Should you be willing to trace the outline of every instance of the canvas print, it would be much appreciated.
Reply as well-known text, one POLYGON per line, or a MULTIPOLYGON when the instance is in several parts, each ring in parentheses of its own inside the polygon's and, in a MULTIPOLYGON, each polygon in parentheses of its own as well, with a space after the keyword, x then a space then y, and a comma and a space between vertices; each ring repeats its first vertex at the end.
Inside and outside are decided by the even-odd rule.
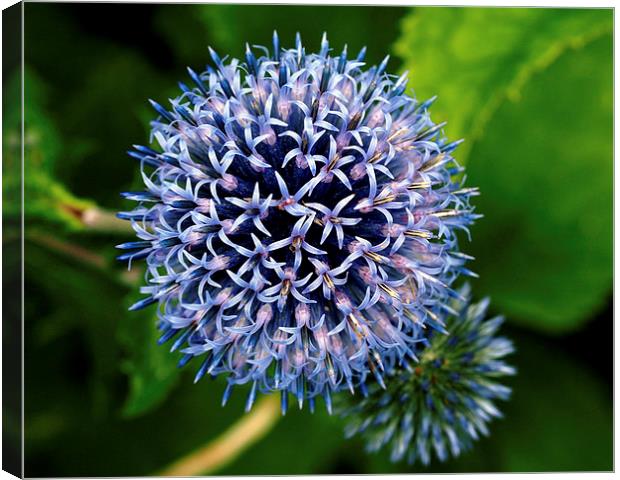
POLYGON ((25 3, 4 11, 3 120, 3 176, 4 364, 3 447, 5 471, 30 477, 155 476, 612 471, 613 10, 609 8, 532 8, 217 4, 25 3), (6 45, 12 37, 23 47, 23 59, 6 45))

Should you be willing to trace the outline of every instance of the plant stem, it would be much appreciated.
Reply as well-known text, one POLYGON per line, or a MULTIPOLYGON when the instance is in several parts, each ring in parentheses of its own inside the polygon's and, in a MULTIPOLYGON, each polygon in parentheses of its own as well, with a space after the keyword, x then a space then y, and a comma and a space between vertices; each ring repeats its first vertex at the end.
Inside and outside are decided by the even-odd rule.
POLYGON ((119 219, 112 213, 97 207, 91 207, 82 211, 80 218, 85 227, 90 230, 115 233, 120 232, 133 232, 130 223, 124 220, 119 219))
POLYGON ((107 266, 107 261, 104 257, 81 246, 39 231, 34 230, 26 233, 25 237, 29 240, 55 251, 96 268, 103 269, 107 266))
MULTIPOLYGON (((25 239, 78 261, 104 271, 112 272, 107 258, 89 249, 85 248, 80 245, 70 242, 60 237, 55 237, 42 231, 34 229, 28 229, 24 235, 25 239)), ((135 287, 141 276, 141 268, 134 268, 130 271, 124 270, 118 275, 118 280, 124 285, 135 287)), ((115 274, 112 278, 117 278, 115 274)))
POLYGON ((272 395, 262 398, 251 412, 244 416, 218 437, 201 448, 175 462, 158 475, 165 476, 190 476, 203 475, 217 470, 230 463, 246 449, 263 436, 272 428, 280 417, 280 405, 276 396, 272 395))

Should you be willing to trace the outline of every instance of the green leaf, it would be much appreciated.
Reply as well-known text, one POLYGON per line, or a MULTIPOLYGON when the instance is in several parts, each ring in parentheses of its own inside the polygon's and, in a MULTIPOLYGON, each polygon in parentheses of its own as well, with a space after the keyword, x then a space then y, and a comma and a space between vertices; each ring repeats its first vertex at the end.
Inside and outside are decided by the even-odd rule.
POLYGON ((490 8, 417 8, 403 21, 403 34, 393 48, 403 61, 405 69, 410 71, 411 84, 420 98, 429 98, 437 94, 440 98, 433 107, 433 115, 440 121, 448 120, 447 133, 454 138, 465 138, 466 142, 459 150, 459 159, 465 161, 471 148, 482 135, 498 107, 508 98, 517 99, 530 78, 537 72, 546 68, 568 49, 578 47, 605 33, 611 32, 613 21, 611 9, 490 8))
POLYGON ((482 194, 476 202, 477 211, 485 216, 472 230, 474 242, 470 252, 479 259, 472 265, 481 278, 473 285, 479 295, 491 295, 496 307, 507 314, 510 320, 549 332, 561 332, 577 328, 597 310, 611 290, 612 230, 612 16, 610 10, 544 9, 419 9, 406 20, 403 37, 395 47, 413 73, 412 82, 420 96, 440 95, 432 111, 449 122, 448 134, 466 137, 465 149, 459 149, 457 156, 468 160, 468 184, 479 186, 482 194))
POLYGON ((506 312, 512 320, 546 331, 563 331, 576 328, 598 308, 611 292, 612 274, 612 173, 612 36, 607 35, 581 49, 567 52, 546 70, 533 78, 525 89, 521 100, 504 104, 494 117, 493 125, 474 147, 468 168, 469 182, 480 187, 482 193, 476 208, 486 216, 474 228, 473 254, 479 259, 473 265, 481 277, 474 285, 479 294, 490 294, 496 307, 506 312))
MULTIPOLYGON (((153 309, 147 309, 143 311, 126 314, 119 323, 118 334, 119 342, 123 345, 126 352, 126 357, 121 366, 123 372, 129 376, 129 394, 123 409, 123 415, 130 417, 143 414, 159 406, 178 382, 180 371, 176 366, 179 359, 179 354, 170 352, 169 344, 158 346, 157 341, 161 335, 156 326, 156 316, 153 309)), ((131 294, 131 302, 126 302, 127 306, 135 301, 135 295, 131 294)))

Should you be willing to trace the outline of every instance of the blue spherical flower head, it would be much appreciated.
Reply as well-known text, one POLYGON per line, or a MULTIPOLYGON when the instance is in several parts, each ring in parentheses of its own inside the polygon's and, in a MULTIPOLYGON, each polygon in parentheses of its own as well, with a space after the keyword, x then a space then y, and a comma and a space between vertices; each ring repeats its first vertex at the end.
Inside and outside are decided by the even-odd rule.
POLYGON ((451 154, 459 142, 448 143, 441 134, 443 124, 434 125, 428 114, 431 101, 420 102, 405 94, 406 78, 386 74, 387 57, 380 65, 365 69, 364 51, 349 59, 346 48, 333 57, 324 37, 320 53, 307 54, 298 36, 295 49, 281 49, 275 33, 272 51, 247 48, 245 61, 222 59, 211 50, 214 65, 201 74, 188 70, 194 87, 180 84, 182 93, 166 107, 151 101, 159 116, 151 125, 155 147, 137 146, 129 154, 140 161, 145 190, 124 195, 140 204, 132 211, 118 214, 131 221, 140 240, 118 246, 129 251, 121 259, 147 259, 145 298, 134 305, 134 309, 158 302, 161 338, 184 352, 183 364, 195 357, 201 361, 196 377, 226 375, 229 383, 225 398, 234 384, 251 384, 248 409, 259 391, 281 390, 284 410, 291 392, 300 404, 321 394, 330 409, 331 393, 342 388, 354 389, 369 377, 381 377, 385 359, 411 356, 424 331, 444 328, 441 319, 448 298, 455 295, 449 286, 460 273, 471 273, 463 266, 469 257, 459 252, 455 230, 466 230, 476 217, 468 201, 477 192, 452 179, 461 171, 451 154))
MULTIPOLYGON (((346 429, 347 437, 359 433, 366 440, 368 451, 376 451, 387 445, 391 452, 392 462, 406 459, 410 464, 420 460, 424 465, 430 463, 432 451, 442 462, 450 455, 457 456, 471 445, 480 434, 488 435, 487 424, 492 418, 502 416, 494 403, 496 399, 507 400, 511 390, 497 382, 498 377, 515 374, 515 370, 503 361, 503 357, 513 352, 513 345, 508 339, 496 336, 503 318, 484 319, 489 300, 470 305, 468 301, 455 300, 452 305, 456 312, 446 318, 446 326, 451 334, 433 334, 417 348, 418 362, 406 367, 396 365, 390 370, 385 387, 375 384, 369 385, 366 397, 355 403, 353 399, 343 404, 341 410, 349 422, 346 429)), ((461 293, 468 298, 469 289, 465 287, 461 293)))

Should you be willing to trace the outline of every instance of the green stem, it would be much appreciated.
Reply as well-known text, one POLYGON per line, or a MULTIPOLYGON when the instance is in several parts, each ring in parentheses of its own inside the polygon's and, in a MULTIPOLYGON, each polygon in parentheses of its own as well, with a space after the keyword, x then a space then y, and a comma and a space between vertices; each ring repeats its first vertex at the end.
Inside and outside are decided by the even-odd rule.
POLYGON ((277 396, 271 395, 261 399, 250 413, 243 416, 227 430, 215 439, 204 446, 175 462, 160 473, 161 476, 191 476, 204 475, 215 471, 230 463, 251 445, 267 434, 280 418, 280 406, 277 396))
POLYGON ((117 218, 114 213, 108 211, 97 207, 89 207, 80 212, 80 218, 82 222, 87 230, 102 232, 119 233, 131 232, 133 231, 129 222, 117 218))
MULTIPOLYGON (((25 234, 25 239, 42 246, 48 249, 101 270, 110 271, 111 265, 107 258, 93 251, 59 237, 48 234, 42 231, 29 229, 25 234)), ((125 270, 121 271, 119 275, 114 274, 114 278, 118 278, 121 284, 133 287, 134 289, 141 276, 141 269, 134 268, 130 271, 125 270)))
POLYGON ((67 241, 58 237, 35 230, 29 230, 25 236, 28 240, 54 251, 70 257, 81 262, 99 269, 104 269, 108 266, 105 257, 85 248, 81 246, 67 241))

